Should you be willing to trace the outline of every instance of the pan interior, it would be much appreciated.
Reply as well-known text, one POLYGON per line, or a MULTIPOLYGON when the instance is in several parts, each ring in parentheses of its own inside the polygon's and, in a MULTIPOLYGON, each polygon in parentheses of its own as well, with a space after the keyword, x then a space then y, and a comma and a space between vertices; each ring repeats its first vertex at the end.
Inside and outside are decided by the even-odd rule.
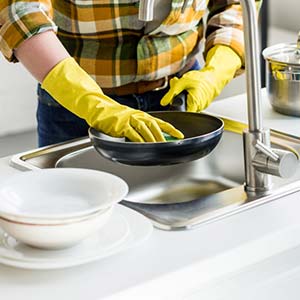
POLYGON ((169 111, 171 112, 155 112, 149 113, 153 116, 169 123, 179 130, 184 134, 185 138, 191 138, 207 134, 212 132, 221 128, 223 124, 221 120, 217 118, 207 115, 199 113, 179 112, 175 112, 169 111))

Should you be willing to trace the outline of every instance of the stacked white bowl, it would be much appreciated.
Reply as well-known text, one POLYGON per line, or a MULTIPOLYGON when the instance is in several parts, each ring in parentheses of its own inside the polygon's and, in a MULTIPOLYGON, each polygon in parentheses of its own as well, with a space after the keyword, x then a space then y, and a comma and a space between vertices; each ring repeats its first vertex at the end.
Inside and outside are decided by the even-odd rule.
POLYGON ((124 180, 112 174, 88 169, 79 169, 69 168, 67 169, 45 169, 19 173, 0 183, 0 226, 7 233, 19 241, 34 247, 46 249, 58 249, 73 246, 100 229, 109 219, 116 203, 122 200, 128 193, 128 186, 124 180))

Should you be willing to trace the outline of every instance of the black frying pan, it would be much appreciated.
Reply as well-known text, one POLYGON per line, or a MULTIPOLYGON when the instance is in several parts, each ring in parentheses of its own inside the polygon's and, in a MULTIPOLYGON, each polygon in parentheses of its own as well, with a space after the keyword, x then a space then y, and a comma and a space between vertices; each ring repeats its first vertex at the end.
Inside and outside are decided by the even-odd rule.
MULTIPOLYGON (((218 143, 222 135, 224 125, 222 120, 216 117, 200 113, 193 113, 181 111, 164 111, 160 112, 149 112, 150 115, 170 123, 183 133, 185 137, 183 140, 179 140, 166 142, 146 143, 129 142, 122 138, 115 138, 99 132, 93 128, 89 128, 89 136, 96 150, 104 157, 112 161, 130 165, 150 166, 157 165, 168 165, 182 163, 198 159, 204 157, 212 151, 218 143)), ((173 101, 173 110, 182 110, 185 103, 182 94, 173 101)))

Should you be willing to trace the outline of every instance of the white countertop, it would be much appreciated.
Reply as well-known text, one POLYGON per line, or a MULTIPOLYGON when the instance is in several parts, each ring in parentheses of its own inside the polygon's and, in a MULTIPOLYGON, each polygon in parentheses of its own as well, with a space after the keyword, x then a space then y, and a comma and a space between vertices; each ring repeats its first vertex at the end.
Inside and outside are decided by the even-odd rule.
MULTIPOLYGON (((293 135, 300 136, 300 127, 299 123, 300 119, 293 117, 277 113, 272 108, 270 103, 267 99, 266 89, 262 89, 262 101, 261 105, 263 113, 263 125, 270 128, 289 133, 293 135)), ((211 104, 207 111, 213 113, 217 115, 222 116, 243 122, 247 122, 247 111, 246 94, 243 94, 217 101, 211 104)))
MULTIPOLYGON (((279 268, 283 257, 290 260, 290 265, 285 265, 284 273, 300 266, 297 254, 300 246, 300 213, 299 192, 212 223, 201 226, 197 229, 186 231, 170 232, 155 230, 149 240, 135 248, 92 263, 67 269, 47 271, 34 271, 17 269, 0 265, 0 295, 3 300, 27 299, 34 300, 73 299, 85 299, 93 300, 104 299, 199 299, 201 294, 207 296, 201 299, 239 299, 237 289, 233 288, 237 282, 246 290, 255 290, 255 286, 268 279, 269 284, 271 278, 281 276, 283 268, 279 268), (273 259, 273 270, 267 262, 273 259), (253 271, 256 275, 251 278, 253 271), (276 263, 280 265, 276 270, 276 263), (259 283, 255 278, 260 278, 259 283)), ((208 111, 242 121, 246 121, 246 107, 245 94, 213 103, 208 111)), ((280 115, 272 111, 264 95, 263 105, 265 125, 289 133, 300 135, 299 119, 280 115)), ((0 162, 0 180, 18 172, 8 165, 9 158, 2 158, 0 162)), ((266 291, 263 298, 256 295, 256 299, 269 299, 266 291)), ((300 292, 300 287, 294 284, 295 291, 300 292)))

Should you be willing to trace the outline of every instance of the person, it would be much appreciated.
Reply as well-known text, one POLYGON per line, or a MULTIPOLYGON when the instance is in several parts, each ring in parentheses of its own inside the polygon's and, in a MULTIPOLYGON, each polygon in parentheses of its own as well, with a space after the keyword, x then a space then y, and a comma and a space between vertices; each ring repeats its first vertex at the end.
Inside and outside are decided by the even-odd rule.
POLYGON ((89 126, 114 137, 124 137, 136 142, 165 142, 164 133, 180 139, 184 135, 170 124, 151 116, 148 111, 168 109, 174 97, 183 91, 187 91, 187 111, 198 112, 206 108, 244 65, 242 15, 240 2, 236 0, 139 0, 106 1, 94 0, 75 1, 59 0, 0 0, 0 51, 11 62, 21 62, 38 81, 38 105, 37 112, 39 147, 87 135, 89 126), (205 64, 201 70, 196 57, 201 48, 201 41, 205 38, 204 54, 205 64), (141 18, 141 10, 152 5, 153 16, 148 20, 141 18))

